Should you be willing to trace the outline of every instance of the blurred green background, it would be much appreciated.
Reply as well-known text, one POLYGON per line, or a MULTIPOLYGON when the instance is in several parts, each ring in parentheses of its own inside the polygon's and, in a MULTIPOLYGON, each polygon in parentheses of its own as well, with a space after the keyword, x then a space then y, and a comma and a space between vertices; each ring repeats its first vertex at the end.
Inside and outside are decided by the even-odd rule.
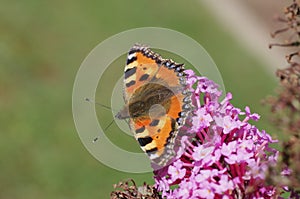
MULTIPOLYGON (((1 132, 0 143, 0 198, 6 199, 63 198, 108 198, 114 183, 127 178, 133 178, 140 184, 144 181, 152 183, 151 173, 143 174, 123 173, 107 167, 103 165, 91 156, 82 144, 77 134, 72 117, 72 88, 76 73, 82 61, 97 44, 112 35, 128 29, 147 26, 154 26, 168 28, 181 32, 191 37, 204 46, 216 63, 223 77, 227 91, 232 92, 234 97, 233 103, 240 108, 249 105, 252 111, 260 113, 263 118, 256 124, 261 128, 266 129, 271 133, 275 131, 268 123, 268 108, 261 106, 261 100, 272 93, 277 84, 265 70, 261 62, 250 55, 244 47, 237 43, 236 39, 226 33, 215 20, 212 13, 207 11, 199 2, 178 0, 150 1, 123 1, 119 0, 103 1, 10 1, 0 0, 0 6, 0 127, 1 132)), ((138 150, 138 146, 132 138, 125 139, 117 134, 120 130, 114 124, 107 132, 115 142, 123 146, 132 146, 132 150, 138 150)), ((103 111, 104 118, 99 116, 100 123, 107 124, 112 118, 112 113, 103 111)), ((125 56, 123 62, 115 62, 119 65, 118 74, 124 69, 125 56)), ((102 103, 109 104, 110 96, 104 95, 102 103)))

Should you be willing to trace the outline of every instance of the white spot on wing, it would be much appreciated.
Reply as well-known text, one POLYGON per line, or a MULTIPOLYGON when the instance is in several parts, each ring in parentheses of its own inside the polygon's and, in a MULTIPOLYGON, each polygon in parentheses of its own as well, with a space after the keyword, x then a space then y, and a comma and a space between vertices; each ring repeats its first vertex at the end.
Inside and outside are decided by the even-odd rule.
POLYGON ((127 71, 127 69, 131 69, 135 67, 136 67, 136 61, 133 62, 125 66, 124 71, 127 71))
POLYGON ((156 148, 156 146, 157 146, 155 141, 153 140, 152 142, 148 144, 143 147, 141 147, 144 151, 154 149, 152 148, 156 148))
POLYGON ((128 59, 130 60, 131 59, 136 56, 136 53, 131 53, 133 54, 129 54, 127 58, 128 59))
POLYGON ((157 154, 150 154, 149 158, 151 159, 155 159, 159 157, 159 155, 157 154))
POLYGON ((136 134, 135 132, 135 137, 136 139, 141 138, 148 136, 149 136, 149 132, 146 128, 142 133, 141 133, 136 134))

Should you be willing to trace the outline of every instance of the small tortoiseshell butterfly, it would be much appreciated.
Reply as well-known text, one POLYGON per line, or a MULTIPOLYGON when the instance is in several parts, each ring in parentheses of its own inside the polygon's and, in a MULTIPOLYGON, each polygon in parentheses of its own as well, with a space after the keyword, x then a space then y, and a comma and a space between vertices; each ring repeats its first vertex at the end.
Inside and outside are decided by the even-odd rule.
POLYGON ((166 165, 172 158, 175 154, 174 145, 179 128, 183 125, 186 117, 191 108, 189 92, 185 89, 186 85, 186 75, 184 71, 183 64, 178 64, 173 61, 168 59, 164 59, 158 54, 152 51, 146 46, 136 44, 129 51, 125 68, 124 87, 124 95, 125 107, 115 117, 122 119, 129 118, 130 128, 142 149, 149 157, 153 162, 160 166, 166 165))

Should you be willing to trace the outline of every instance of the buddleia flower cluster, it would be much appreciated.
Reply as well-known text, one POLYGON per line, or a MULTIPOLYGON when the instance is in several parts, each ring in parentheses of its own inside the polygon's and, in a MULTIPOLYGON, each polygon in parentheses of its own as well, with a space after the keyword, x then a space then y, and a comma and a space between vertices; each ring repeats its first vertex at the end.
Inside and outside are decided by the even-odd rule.
POLYGON ((205 77, 196 76, 192 70, 186 70, 187 82, 192 95, 192 103, 194 108, 190 116, 186 121, 186 125, 180 129, 181 135, 181 143, 174 162, 161 169, 154 171, 155 175, 155 186, 163 198, 174 198, 178 199, 197 198, 220 198, 224 199, 237 198, 276 198, 279 194, 277 187, 266 183, 269 169, 277 164, 278 151, 270 147, 270 144, 275 142, 268 133, 249 123, 249 121, 257 121, 261 117, 257 114, 251 113, 249 106, 242 110, 233 106, 230 102, 232 96, 229 92, 224 99, 220 102, 221 92, 216 84, 212 81, 205 77))

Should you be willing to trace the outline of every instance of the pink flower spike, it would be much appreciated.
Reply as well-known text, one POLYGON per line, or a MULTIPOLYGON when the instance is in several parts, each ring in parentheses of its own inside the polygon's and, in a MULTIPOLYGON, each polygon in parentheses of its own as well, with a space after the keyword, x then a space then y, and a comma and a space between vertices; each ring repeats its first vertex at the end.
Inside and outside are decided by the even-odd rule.
POLYGON ((211 177, 211 170, 202 170, 201 169, 200 174, 196 175, 195 178, 195 179, 197 183, 201 183, 201 182, 205 181, 211 177))
POLYGON ((228 145, 225 143, 223 143, 221 150, 221 154, 228 157, 229 156, 233 153, 235 153, 237 149, 236 146, 237 146, 237 142, 235 141, 231 141, 233 142, 229 142, 228 145))
POLYGON ((228 102, 232 99, 232 94, 231 93, 227 93, 225 98, 224 98, 220 104, 222 104, 222 105, 228 102))
POLYGON ((215 119, 216 123, 219 127, 223 128, 224 135, 225 134, 226 134, 230 133, 233 129, 238 128, 240 127, 241 123, 241 122, 237 120, 233 120, 230 116, 224 116, 223 118, 217 117, 215 119))
POLYGON ((234 189, 234 185, 232 180, 228 179, 228 175, 221 175, 220 179, 218 183, 219 183, 216 187, 215 185, 216 192, 220 194, 224 194, 226 191, 230 191, 234 189))
POLYGON ((225 161, 229 164, 234 164, 238 162, 238 156, 235 154, 231 154, 230 156, 225 158, 225 161))
POLYGON ((203 145, 199 145, 201 146, 195 147, 194 152, 192 155, 193 159, 196 161, 205 160, 205 159, 209 161, 210 156, 212 153, 214 149, 213 145, 212 147, 210 147, 204 148, 203 145))
POLYGON ((196 198, 200 197, 201 198, 211 199, 214 199, 215 196, 214 191, 209 188, 204 187, 206 188, 202 188, 200 189, 195 191, 195 196, 199 196, 196 198))
POLYGON ((244 149, 247 150, 245 149, 252 151, 254 148, 254 144, 253 140, 239 140, 239 142, 238 147, 242 149, 244 149))
POLYGON ((260 118, 260 116, 256 113, 251 114, 250 109, 247 105, 245 108, 246 116, 251 119, 255 121, 258 121, 260 118))
MULTIPOLYGON (((249 106, 245 108, 245 112, 231 104, 232 95, 229 92, 220 104, 220 92, 216 84, 205 77, 197 77, 191 70, 187 74, 187 88, 190 88, 191 97, 194 108, 185 120, 186 124, 178 129, 180 133, 177 142, 179 146, 175 156, 170 164, 163 167, 161 172, 155 172, 155 181, 157 189, 162 193, 162 198, 186 199, 197 198, 222 198, 226 199, 241 198, 277 198, 278 194, 277 187, 266 184, 266 176, 269 166, 274 166, 277 161, 278 151, 270 147, 270 143, 274 143, 270 135, 264 131, 249 123, 248 120, 259 120, 258 114, 251 114, 249 106)), ((289 174, 287 169, 283 174, 289 174)))
POLYGON ((196 111, 196 117, 195 115, 192 119, 192 125, 193 123, 192 130, 193 131, 195 132, 199 131, 199 130, 207 127, 210 126, 210 122, 214 121, 213 120, 210 114, 209 115, 205 109, 206 108, 201 108, 196 111))
POLYGON ((189 77, 191 77, 195 75, 194 71, 192 70, 187 70, 189 69, 185 70, 185 74, 189 77))
POLYGON ((182 162, 179 161, 181 160, 179 160, 174 163, 174 166, 169 166, 168 173, 171 176, 170 183, 174 182, 178 179, 182 179, 185 175, 186 173, 186 169, 184 168, 182 168, 182 162))
POLYGON ((245 151, 247 150, 242 148, 240 149, 238 149, 237 152, 237 156, 238 162, 246 161, 246 163, 249 159, 254 158, 254 153, 252 152, 245 151))

